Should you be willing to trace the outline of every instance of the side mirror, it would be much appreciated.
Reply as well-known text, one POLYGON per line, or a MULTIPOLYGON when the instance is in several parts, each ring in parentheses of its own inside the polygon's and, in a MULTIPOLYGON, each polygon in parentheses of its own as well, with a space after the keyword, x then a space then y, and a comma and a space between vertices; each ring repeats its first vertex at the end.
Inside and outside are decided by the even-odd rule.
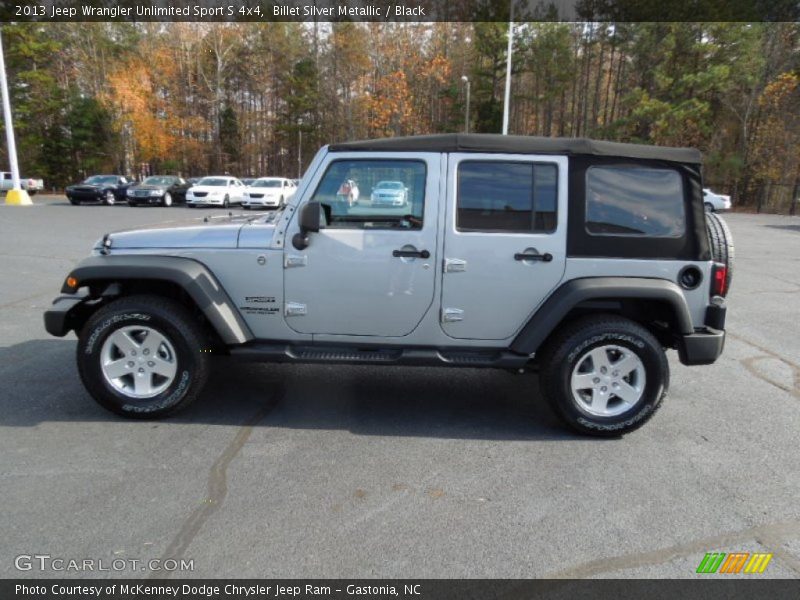
POLYGON ((309 246, 308 234, 312 232, 319 232, 321 225, 321 217, 322 205, 317 201, 310 201, 305 204, 300 211, 299 218, 299 222, 300 232, 294 235, 292 241, 294 247, 299 250, 302 250, 309 246))

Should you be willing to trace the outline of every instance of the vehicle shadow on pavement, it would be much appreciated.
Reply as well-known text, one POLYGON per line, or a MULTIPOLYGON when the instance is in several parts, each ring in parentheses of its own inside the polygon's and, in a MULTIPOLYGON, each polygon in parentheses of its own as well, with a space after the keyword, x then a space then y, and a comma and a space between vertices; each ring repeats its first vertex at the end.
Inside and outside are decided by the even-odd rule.
MULTIPOLYGON (((459 439, 533 440, 574 438, 573 434, 562 427, 539 393, 537 377, 530 374, 521 375, 487 369, 471 369, 330 365, 299 365, 240 363, 226 357, 214 357, 207 386, 194 404, 164 423, 241 425, 267 404, 271 406, 256 427, 341 430, 363 435, 386 436, 410 436, 459 439)), ((0 403, 0 426, 34 426, 44 422, 117 421, 121 419, 98 406, 84 389, 75 367, 75 340, 43 339, 28 341, 0 349, 0 385, 4 391, 0 403), (42 364, 47 365, 47 377, 42 376, 42 364)), ((130 420, 132 426, 143 423, 130 420)))

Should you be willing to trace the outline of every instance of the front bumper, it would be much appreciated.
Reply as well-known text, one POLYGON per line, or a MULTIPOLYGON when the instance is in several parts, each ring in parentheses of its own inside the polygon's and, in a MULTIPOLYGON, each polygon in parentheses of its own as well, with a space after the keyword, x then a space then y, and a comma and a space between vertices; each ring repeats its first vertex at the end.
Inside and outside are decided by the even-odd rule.
POLYGON ((715 304, 709 305, 706 312, 705 327, 698 329, 691 333, 679 337, 677 347, 681 363, 688 366, 706 365, 714 363, 723 352, 725 339, 725 331, 726 307, 724 301, 715 304))
POLYGON ((279 206, 280 202, 280 198, 268 198, 246 198, 242 200, 242 206, 259 207, 275 207, 279 206))
POLYGON ((127 200, 129 204, 159 204, 163 201, 163 196, 150 196, 144 197, 132 196, 128 196, 127 200))
POLYGON ((60 296, 53 301, 51 308, 44 313, 44 322, 45 330, 50 334, 57 337, 63 337, 74 328, 72 324, 73 309, 80 305, 86 300, 86 296, 73 294, 60 296))
POLYGON ((194 206, 223 206, 223 198, 216 198, 204 197, 202 198, 187 198, 186 204, 194 206))

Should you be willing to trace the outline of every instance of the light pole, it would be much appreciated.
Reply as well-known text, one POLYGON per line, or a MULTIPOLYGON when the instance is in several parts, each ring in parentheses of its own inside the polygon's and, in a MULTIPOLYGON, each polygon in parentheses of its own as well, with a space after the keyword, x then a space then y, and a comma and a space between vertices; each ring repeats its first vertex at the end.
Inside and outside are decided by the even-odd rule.
POLYGON ((302 175, 302 131, 303 119, 299 117, 298 122, 298 140, 297 163, 297 180, 301 179, 302 175))
POLYGON ((11 174, 12 174, 12 189, 7 191, 5 203, 16 205, 28 205, 32 204, 31 200, 26 190, 22 190, 20 185, 18 164, 8 89, 2 44, 1 38, 0 41, 0 92, 2 96, 3 111, 6 133, 11 174))
POLYGON ((507 54, 506 74, 505 79, 504 102, 503 114, 502 135, 508 135, 510 99, 511 78, 512 56, 513 34, 513 20, 514 0, 510 0, 510 17, 508 29, 507 54))
POLYGON ((465 119, 465 133, 469 133, 470 109, 470 80, 466 75, 462 75, 461 79, 466 85, 466 96, 465 119))

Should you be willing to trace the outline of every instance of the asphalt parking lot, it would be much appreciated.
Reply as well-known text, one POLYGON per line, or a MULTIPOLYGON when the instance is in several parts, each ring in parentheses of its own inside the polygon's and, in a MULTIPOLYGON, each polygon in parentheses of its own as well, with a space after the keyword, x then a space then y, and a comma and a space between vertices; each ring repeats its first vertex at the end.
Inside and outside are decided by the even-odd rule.
POLYGON ((63 200, 37 200, 34 207, 0 207, 0 503, 0 576, 153 576, 147 571, 76 573, 15 569, 16 556, 36 553, 71 559, 193 559, 192 577, 692 577, 705 552, 771 552, 775 555, 762 577, 800 577, 800 305, 800 218, 735 214, 727 217, 737 243, 737 260, 729 306, 729 335, 724 355, 714 366, 686 368, 671 351, 671 393, 662 409, 644 428, 622 439, 601 440, 579 437, 563 430, 538 394, 535 377, 481 370, 233 364, 221 358, 200 401, 175 418, 159 422, 129 422, 113 416, 95 404, 81 386, 74 363, 74 336, 56 340, 45 333, 41 317, 67 272, 105 231, 221 213, 180 208, 72 207, 63 200))

